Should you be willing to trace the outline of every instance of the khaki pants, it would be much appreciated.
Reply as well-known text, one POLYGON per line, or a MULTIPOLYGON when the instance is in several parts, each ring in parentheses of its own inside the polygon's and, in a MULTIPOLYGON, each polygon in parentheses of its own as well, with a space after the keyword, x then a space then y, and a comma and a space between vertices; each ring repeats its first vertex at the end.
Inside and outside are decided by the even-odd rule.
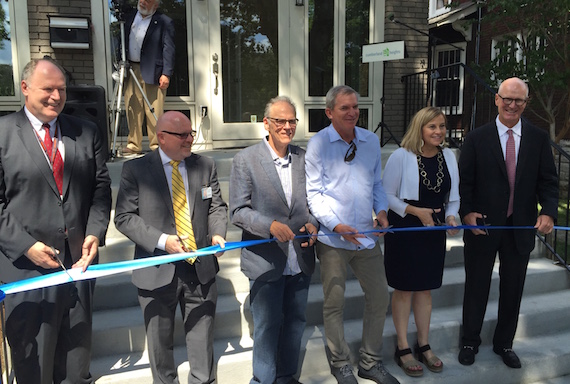
MULTIPOLYGON (((138 152, 142 151, 142 129, 143 119, 146 114, 146 125, 150 149, 155 150, 158 146, 158 142, 156 136, 156 121, 131 75, 127 79, 124 96, 129 130, 127 147, 132 150, 138 152)), ((166 89, 160 89, 157 84, 146 84, 142 78, 140 70, 140 64, 136 63, 130 63, 133 71, 154 110, 157 119, 164 113, 164 101, 166 93, 166 89)))
POLYGON ((317 241, 317 255, 320 261, 322 283, 324 295, 323 314, 326 340, 330 353, 330 365, 339 368, 350 363, 350 350, 344 336, 344 328, 343 319, 345 286, 347 274, 347 265, 349 265, 359 281, 365 296, 362 339, 360 350, 360 366, 367 370, 372 368, 376 363, 381 361, 381 355, 383 342, 382 337, 386 315, 389 303, 389 295, 385 273, 383 255, 378 244, 372 249, 357 251, 331 247, 317 241))

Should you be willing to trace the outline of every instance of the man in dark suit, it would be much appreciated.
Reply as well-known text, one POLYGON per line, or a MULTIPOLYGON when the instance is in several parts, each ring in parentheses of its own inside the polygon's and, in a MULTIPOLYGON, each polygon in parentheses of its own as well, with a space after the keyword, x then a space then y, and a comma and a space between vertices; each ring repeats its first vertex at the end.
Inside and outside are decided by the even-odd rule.
MULTIPOLYGON (((116 204, 115 223, 117 228, 136 244, 135 258, 184 252, 217 244, 224 246, 227 227, 227 207, 222 198, 217 178, 216 166, 212 159, 192 153, 191 147, 195 133, 188 117, 178 111, 169 111, 159 118, 157 126, 159 149, 124 164, 121 182, 116 204), (195 246, 190 245, 178 228, 172 201, 175 167, 170 161, 180 162, 177 166, 184 183, 186 209, 191 221, 195 246)), ((140 303, 145 321, 151 370, 156 383, 179 383, 172 349, 176 305, 180 303, 184 324, 188 357, 191 369, 187 383, 196 384, 211 383, 215 381, 213 350, 213 328, 217 297, 216 274, 219 269, 217 258, 220 254, 199 257, 193 264, 183 261, 133 271, 133 282, 138 289, 140 303)))
POLYGON ((234 157, 230 182, 230 202, 232 223, 243 229, 242 240, 277 238, 277 241, 241 249, 241 269, 250 280, 250 303, 254 326, 253 337, 253 377, 249 383, 278 384, 299 384, 293 377, 297 374, 301 341, 306 323, 305 312, 311 275, 315 267, 314 238, 294 240, 295 234, 317 234, 318 221, 309 213, 305 191, 304 150, 291 144, 297 123, 295 106, 288 97, 276 97, 267 104, 263 121, 269 135, 259 143, 241 151, 234 157))
MULTIPOLYGON (((163 114, 164 99, 174 70, 175 56, 174 36, 175 32, 174 24, 171 18, 156 11, 161 0, 138 0, 137 10, 130 13, 126 16, 125 31, 127 58, 136 77, 153 108, 157 118, 163 114)), ((127 119, 129 130, 127 146, 123 150, 123 154, 133 154, 142 152, 142 130, 143 120, 146 114, 146 126, 150 149, 155 150, 158 146, 156 135, 156 120, 145 101, 132 76, 128 76, 125 91, 125 103, 127 110, 127 119)))
MULTIPOLYGON (((533 226, 541 233, 551 233, 557 215, 558 199, 558 183, 548 133, 520 118, 528 101, 528 86, 519 78, 509 78, 502 83, 495 97, 498 114, 496 120, 474 130, 467 135, 459 160, 461 205, 460 212, 465 225, 475 225, 482 220, 492 226, 533 226), (537 219, 537 202, 542 206, 537 219)), ((500 293, 498 319, 493 340, 493 351, 501 357, 506 365, 513 368, 521 368, 520 360, 512 349, 513 340, 515 335, 529 256, 534 247, 535 230, 488 230, 488 236, 484 230, 473 230, 464 232, 464 251, 466 278, 463 308, 463 334, 459 362, 464 365, 472 365, 481 342, 480 334, 487 304, 492 272, 497 252, 500 260, 500 293)))
MULTIPOLYGON (((96 125, 85 120, 62 114, 66 99, 66 83, 63 69, 51 59, 31 60, 22 73, 21 89, 25 99, 25 107, 20 111, 0 118, 0 281, 7 283, 38 276, 61 270, 59 260, 68 268, 86 268, 97 260, 98 246, 103 245, 110 215, 111 203, 110 178, 105 164, 104 145, 96 125)), ((89 370, 90 362, 93 281, 79 281, 10 295, 5 300, 7 313, 6 332, 11 349, 16 378, 19 384, 93 383, 89 370)))

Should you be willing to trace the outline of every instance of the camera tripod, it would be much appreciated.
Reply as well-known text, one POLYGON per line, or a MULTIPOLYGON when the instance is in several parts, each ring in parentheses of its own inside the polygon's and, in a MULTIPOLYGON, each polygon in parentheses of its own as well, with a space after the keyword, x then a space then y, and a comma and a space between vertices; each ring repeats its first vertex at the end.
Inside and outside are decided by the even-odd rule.
POLYGON ((153 108, 133 70, 126 59, 125 34, 125 21, 121 16, 119 21, 120 25, 121 59, 119 63, 119 68, 118 73, 113 73, 113 79, 115 82, 114 93, 111 105, 111 114, 113 130, 113 141, 110 155, 112 160, 117 156, 117 150, 116 143, 118 134, 120 117, 122 111, 121 100, 123 97, 124 82, 126 77, 127 71, 141 93, 146 104, 156 121, 158 120, 153 108))

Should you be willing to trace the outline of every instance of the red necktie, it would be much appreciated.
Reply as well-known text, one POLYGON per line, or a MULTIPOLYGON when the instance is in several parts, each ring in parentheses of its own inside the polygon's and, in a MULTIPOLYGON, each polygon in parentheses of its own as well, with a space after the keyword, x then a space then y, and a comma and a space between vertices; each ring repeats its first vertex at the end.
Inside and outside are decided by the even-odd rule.
POLYGON ((510 190, 509 205, 508 203, 507 217, 511 216, 513 212, 514 189, 515 185, 516 164, 515 145, 515 141, 513 135, 512 129, 508 129, 507 132, 509 137, 508 137, 506 145, 506 158, 505 160, 508 179, 510 190))
POLYGON ((58 149, 56 147, 56 153, 54 158, 52 159, 53 144, 50 133, 50 125, 46 123, 41 126, 45 130, 44 143, 45 149, 51 165, 52 163, 52 169, 55 181, 60 195, 62 195, 63 177, 63 166, 64 166, 62 157, 58 149))

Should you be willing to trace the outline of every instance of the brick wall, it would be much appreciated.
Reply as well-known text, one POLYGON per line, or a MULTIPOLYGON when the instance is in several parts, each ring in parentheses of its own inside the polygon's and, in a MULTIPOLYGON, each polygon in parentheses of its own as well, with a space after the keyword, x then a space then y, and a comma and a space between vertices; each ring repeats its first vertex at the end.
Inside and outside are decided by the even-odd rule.
POLYGON ((49 22, 48 15, 55 16, 72 16, 91 17, 91 9, 90 0, 28 0, 28 13, 30 38, 30 53, 32 59, 41 58, 48 55, 57 60, 70 73, 72 84, 83 84, 94 85, 94 80, 93 53, 92 48, 86 49, 55 49, 50 46, 49 27, 49 22))
POLYGON ((389 21, 388 16, 393 14, 395 19, 421 31, 428 33, 427 17, 429 9, 426 0, 411 0, 404 2, 396 0, 386 0, 386 9, 385 42, 404 40, 408 57, 402 60, 389 61, 385 62, 384 91, 384 105, 383 120, 398 139, 404 135, 404 85, 401 81, 401 76, 426 70, 428 65, 428 37, 394 22, 389 21))

